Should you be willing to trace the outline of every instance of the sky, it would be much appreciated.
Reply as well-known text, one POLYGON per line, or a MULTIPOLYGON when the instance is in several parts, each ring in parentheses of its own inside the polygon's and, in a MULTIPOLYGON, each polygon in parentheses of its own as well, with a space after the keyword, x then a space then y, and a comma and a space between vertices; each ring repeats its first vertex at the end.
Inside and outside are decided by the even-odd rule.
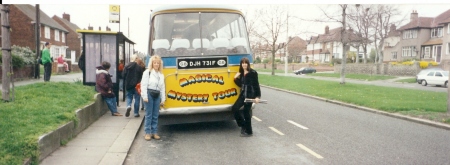
MULTIPOLYGON (((195 1, 191 0, 165 0, 160 3, 155 3, 155 1, 145 2, 134 0, 121 1, 115 0, 111 0, 106 3, 104 1, 94 0, 89 1, 81 0, 71 2, 59 1, 39 0, 40 9, 50 17, 57 16, 62 17, 62 13, 70 14, 72 23, 76 24, 80 29, 86 29, 90 24, 96 31, 100 26, 103 31, 108 26, 113 31, 121 31, 127 37, 135 43, 135 50, 142 52, 147 52, 149 26, 149 22, 151 10, 158 6, 168 4, 177 4, 181 3, 186 4, 190 3, 211 4, 211 1, 199 0, 195 1), (120 5, 120 24, 116 23, 109 23, 109 4, 120 5)), ((237 0, 227 0, 227 4, 231 5, 235 5, 243 11, 252 11, 253 9, 266 7, 269 5, 278 5, 289 6, 289 14, 306 19, 318 18, 323 14, 320 8, 325 9, 330 9, 330 7, 339 3, 354 4, 362 1, 350 0, 343 1, 341 0, 334 1, 320 0, 315 0, 309 3, 294 3, 287 0, 277 0, 277 3, 266 1, 261 1, 250 3, 243 3, 237 0)), ((405 17, 409 19, 409 15, 412 10, 417 10, 420 17, 435 17, 445 11, 450 9, 450 2, 430 0, 422 3, 413 3, 401 0, 392 5, 397 5, 405 17)), ((324 32, 324 27, 329 24, 323 23, 298 23, 297 28, 307 31, 315 32, 320 34, 324 32)), ((28 0, 5 0, 4 4, 30 4, 35 5, 35 2, 28 0)), ((392 2, 380 0, 379 4, 392 4, 392 2)), ((340 25, 334 24, 330 24, 330 29, 338 27, 340 25)), ((308 35, 300 36, 305 39, 308 35)))

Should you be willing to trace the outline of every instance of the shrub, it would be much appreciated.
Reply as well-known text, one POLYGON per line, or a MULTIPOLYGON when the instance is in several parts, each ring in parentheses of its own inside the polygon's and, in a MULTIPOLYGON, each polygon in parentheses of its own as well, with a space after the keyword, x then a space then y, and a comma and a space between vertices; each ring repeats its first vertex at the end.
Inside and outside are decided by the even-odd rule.
MULTIPOLYGON (((13 54, 12 55, 12 64, 14 68, 22 68, 25 64, 22 58, 13 54)), ((0 65, 2 65, 2 53, 0 53, 0 65)))
POLYGON ((36 54, 28 47, 22 47, 14 45, 12 47, 12 54, 21 58, 26 66, 27 65, 35 64, 36 60, 36 54))

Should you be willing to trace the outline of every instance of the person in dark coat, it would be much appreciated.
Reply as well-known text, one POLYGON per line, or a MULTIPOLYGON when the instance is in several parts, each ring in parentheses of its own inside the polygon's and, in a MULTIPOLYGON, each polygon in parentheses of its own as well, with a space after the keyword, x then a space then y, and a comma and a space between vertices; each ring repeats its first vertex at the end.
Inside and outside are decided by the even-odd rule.
POLYGON ((82 70, 83 73, 85 69, 85 53, 82 51, 81 55, 78 62, 78 66, 80 70, 82 70))
POLYGON ((241 127, 241 135, 239 136, 245 137, 252 136, 253 132, 252 133, 251 118, 250 111, 252 106, 252 102, 244 102, 245 98, 254 99, 254 103, 258 103, 261 96, 261 92, 259 83, 258 79, 258 75, 256 71, 250 68, 250 63, 248 58, 243 57, 240 62, 239 72, 237 72, 234 78, 235 84, 241 88, 241 92, 236 101, 232 107, 233 113, 238 126, 241 127), (244 105, 243 113, 240 113, 239 110, 244 105))
POLYGON ((143 72, 144 72, 145 68, 143 68, 135 62, 138 57, 135 53, 134 55, 132 55, 130 60, 131 62, 125 65, 122 74, 122 79, 123 77, 125 83, 126 99, 127 109, 125 115, 127 117, 129 117, 131 109, 131 105, 134 97, 134 116, 136 117, 140 117, 139 113, 140 101, 140 96, 137 92, 135 86, 140 82, 141 82, 143 72))
POLYGON ((111 66, 109 62, 104 61, 101 66, 97 66, 96 75, 96 89, 101 95, 103 99, 106 103, 113 116, 122 116, 122 114, 118 113, 116 103, 116 97, 112 89, 113 88, 113 84, 111 79, 111 75, 108 72, 111 66))

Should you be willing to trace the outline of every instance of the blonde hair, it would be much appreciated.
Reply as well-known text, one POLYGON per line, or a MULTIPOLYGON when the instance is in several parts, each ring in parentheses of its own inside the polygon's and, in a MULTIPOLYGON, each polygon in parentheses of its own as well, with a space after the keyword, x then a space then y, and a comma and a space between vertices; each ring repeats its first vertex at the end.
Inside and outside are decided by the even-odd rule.
POLYGON ((149 70, 153 69, 153 61, 155 61, 155 60, 160 62, 160 65, 158 69, 160 73, 161 71, 162 73, 163 67, 163 62, 160 56, 156 55, 154 55, 149 59, 148 68, 149 70))
POLYGON ((139 56, 137 54, 133 54, 130 59, 130 62, 135 62, 137 57, 139 56))

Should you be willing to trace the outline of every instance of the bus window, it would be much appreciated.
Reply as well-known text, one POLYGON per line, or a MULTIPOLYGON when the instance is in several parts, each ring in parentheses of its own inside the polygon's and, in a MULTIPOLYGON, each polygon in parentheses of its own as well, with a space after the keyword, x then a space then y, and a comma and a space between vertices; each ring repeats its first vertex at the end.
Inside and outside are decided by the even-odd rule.
POLYGON ((248 38, 245 26, 244 18, 241 15, 233 13, 205 13, 200 12, 196 13, 178 13, 162 14, 156 15, 153 20, 153 40, 167 40, 171 44, 169 49, 154 49, 156 53, 163 57, 186 56, 219 55, 250 53, 250 50, 247 38, 248 38))

